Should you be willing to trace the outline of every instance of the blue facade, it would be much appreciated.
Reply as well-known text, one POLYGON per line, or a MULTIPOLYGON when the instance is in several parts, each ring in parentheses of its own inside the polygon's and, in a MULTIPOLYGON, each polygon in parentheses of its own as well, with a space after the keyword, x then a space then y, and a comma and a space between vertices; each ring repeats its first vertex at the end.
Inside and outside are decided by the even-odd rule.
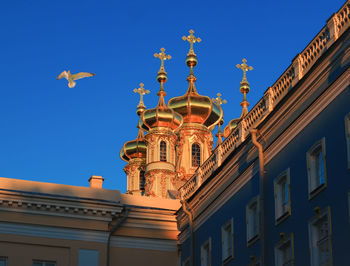
MULTIPOLYGON (((258 152, 249 135, 240 145, 212 175, 191 196, 186 199, 194 215, 194 265, 201 265, 201 245, 210 238, 211 242, 210 260, 212 265, 275 265, 276 254, 275 247, 290 235, 294 257, 290 265, 320 265, 314 261, 311 263, 311 253, 310 242, 312 237, 310 231, 323 211, 327 214, 329 229, 327 241, 331 242, 331 259, 328 265, 350 265, 349 253, 350 225, 350 170, 348 165, 345 117, 350 114, 350 94, 349 75, 350 57, 348 53, 350 45, 350 33, 347 29, 334 45, 324 52, 298 83, 289 87, 289 91, 265 120, 255 126, 259 132, 268 132, 259 136, 259 141, 263 147, 265 155, 272 152, 274 143, 280 143, 286 135, 287 143, 281 143, 282 148, 263 165, 265 173, 263 179, 263 216, 264 226, 260 228, 260 237, 251 243, 247 244, 247 220, 246 205, 255 197, 261 194, 258 152), (239 164, 237 180, 242 177, 242 173, 253 165, 253 174, 247 182, 218 208, 206 213, 197 206, 202 204, 210 208, 220 197, 213 192, 218 189, 215 183, 226 178, 219 174, 230 164, 239 164), (314 194, 310 193, 310 166, 306 160, 312 146, 320 140, 324 140, 323 150, 325 165, 326 185, 320 185, 314 194), (286 215, 276 223, 275 211, 276 190, 274 181, 281 173, 289 168, 289 181, 290 215, 286 215), (222 255, 222 226, 233 217, 234 247, 233 258, 223 264, 222 255), (311 120, 306 120, 303 115, 311 117, 313 112, 320 112, 311 120), (298 127, 296 122, 307 121, 298 127), (290 133, 293 137, 288 137, 289 132, 299 131, 295 134, 290 133), (331 96, 337 92, 341 92, 336 97, 331 96), (210 203, 201 203, 202 199, 210 203), (268 120, 275 121, 276 129, 273 123, 268 120), (285 104, 288 109, 282 109, 285 104), (252 155, 255 148, 255 156, 252 155)), ((185 262, 191 255, 191 238, 189 233, 182 243, 181 261, 185 262)), ((178 221, 184 221, 183 216, 178 215, 178 221)), ((226 189, 233 189, 226 182, 226 189)), ((182 227, 182 231, 188 230, 182 227)))

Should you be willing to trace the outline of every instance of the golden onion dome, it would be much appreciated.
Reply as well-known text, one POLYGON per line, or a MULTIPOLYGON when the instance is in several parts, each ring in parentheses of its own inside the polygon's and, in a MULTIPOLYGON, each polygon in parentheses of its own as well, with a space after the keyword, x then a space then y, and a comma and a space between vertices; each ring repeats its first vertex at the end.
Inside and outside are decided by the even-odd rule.
POLYGON ((156 107, 152 109, 148 109, 144 111, 141 117, 140 126, 144 129, 148 131, 154 128, 161 128, 159 127, 167 128, 173 131, 182 125, 183 120, 182 116, 172 109, 166 106, 164 101, 164 97, 167 93, 161 89, 157 94, 159 97, 159 101, 156 107))
POLYGON ((183 96, 175 97, 169 100, 168 107, 172 109, 182 115, 184 123, 196 123, 201 124, 212 130, 219 122, 222 119, 223 115, 222 109, 209 97, 198 94, 194 85, 195 77, 190 75, 188 79, 190 83, 187 92, 183 96))
POLYGON ((148 131, 155 128, 167 128, 174 131, 182 125, 183 119, 181 115, 172 109, 167 107, 165 104, 164 97, 166 96, 166 92, 164 90, 164 84, 167 80, 167 74, 164 67, 164 61, 167 59, 171 59, 171 56, 165 54, 165 49, 161 47, 161 52, 153 55, 161 60, 161 66, 158 72, 157 76, 157 80, 160 84, 160 89, 157 94, 159 97, 159 101, 156 107, 152 109, 145 110, 141 116, 140 127, 148 131))
POLYGON ((139 128, 138 135, 136 139, 131 141, 126 142, 123 146, 120 152, 120 158, 125 161, 127 162, 131 160, 131 159, 140 158, 146 158, 146 152, 147 148, 146 143, 144 139, 143 132, 141 128, 139 128))
POLYGON ((232 119, 225 127, 223 133, 224 137, 227 138, 232 131, 237 127, 239 122, 240 122, 241 118, 236 118, 238 119, 232 119))
POLYGON ((183 96, 171 98, 168 103, 168 107, 172 109, 182 115, 184 123, 196 123, 201 124, 205 126, 210 130, 214 129, 215 125, 219 123, 223 116, 223 112, 219 105, 216 104, 211 98, 207 96, 199 95, 195 88, 195 84, 196 78, 193 73, 193 69, 198 63, 197 57, 193 49, 193 44, 196 42, 201 42, 201 38, 197 38, 193 35, 194 31, 190 29, 190 36, 183 36, 183 40, 190 42, 190 49, 187 55, 186 60, 186 64, 190 69, 190 74, 187 79, 189 86, 186 93, 183 96))

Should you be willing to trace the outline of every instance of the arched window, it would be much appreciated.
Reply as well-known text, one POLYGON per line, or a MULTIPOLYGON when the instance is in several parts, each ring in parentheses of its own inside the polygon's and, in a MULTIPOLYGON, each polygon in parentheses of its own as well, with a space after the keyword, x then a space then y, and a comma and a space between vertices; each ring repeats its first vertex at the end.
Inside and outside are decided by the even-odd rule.
POLYGON ((141 170, 139 174, 139 188, 140 190, 144 190, 145 188, 145 171, 141 170))
POLYGON ((161 141, 160 144, 160 161, 166 162, 167 160, 167 150, 166 143, 165 141, 161 141))
POLYGON ((200 147, 198 143, 194 143, 193 145, 192 143, 192 167, 196 167, 200 166, 201 158, 200 147))

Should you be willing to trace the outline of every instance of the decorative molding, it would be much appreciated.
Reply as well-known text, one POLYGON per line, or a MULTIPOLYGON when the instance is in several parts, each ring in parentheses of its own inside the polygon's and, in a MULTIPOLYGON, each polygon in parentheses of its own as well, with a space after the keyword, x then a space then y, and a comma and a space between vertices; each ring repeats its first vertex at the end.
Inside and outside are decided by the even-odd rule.
MULTIPOLYGON (((77 229, 65 229, 56 227, 28 225, 24 224, 0 222, 0 234, 11 234, 35 237, 40 237, 58 239, 74 240, 81 241, 94 242, 107 243, 109 233, 104 231, 85 230, 77 229)), ((176 240, 152 239, 130 237, 112 236, 111 241, 111 246, 114 247, 141 249, 151 250, 170 251, 177 251, 177 244, 176 240)))

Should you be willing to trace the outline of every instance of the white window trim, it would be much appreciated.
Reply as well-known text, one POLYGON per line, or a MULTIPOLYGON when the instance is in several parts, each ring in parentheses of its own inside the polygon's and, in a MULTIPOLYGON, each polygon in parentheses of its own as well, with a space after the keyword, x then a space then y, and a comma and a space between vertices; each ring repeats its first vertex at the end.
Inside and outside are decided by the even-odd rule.
POLYGON ((346 140, 347 156, 347 166, 350 171, 350 113, 345 116, 345 134, 346 140))
POLYGON ((320 211, 319 209, 319 211, 315 216, 310 219, 308 223, 309 239, 309 247, 310 253, 309 251, 310 257, 310 265, 316 265, 314 264, 313 263, 313 256, 315 256, 313 253, 313 247, 312 249, 313 243, 312 226, 318 222, 319 220, 325 216, 327 216, 328 220, 329 245, 330 259, 330 266, 333 266, 332 245, 332 229, 330 212, 330 208, 328 207, 320 211))
POLYGON ((275 225, 277 225, 283 221, 288 217, 291 215, 291 205, 290 176, 290 168, 289 168, 285 170, 276 177, 274 181, 274 188, 275 208, 275 225), (279 194, 278 190, 280 185, 279 184, 282 178, 286 177, 286 181, 288 185, 288 190, 289 204, 288 209, 286 212, 279 214, 278 215, 278 210, 279 206, 278 205, 282 199, 279 198, 279 194))
POLYGON ((294 237, 293 233, 289 234, 291 235, 285 236, 276 244, 274 248, 275 258, 275 266, 283 266, 278 264, 278 256, 277 258, 278 251, 280 248, 288 242, 290 242, 290 244, 292 252, 292 264, 289 265, 294 265, 295 256, 294 251, 294 237))
POLYGON ((246 206, 246 232, 247 246, 251 245, 251 244, 255 243, 255 241, 259 239, 260 235, 260 218, 261 220, 260 213, 260 199, 259 195, 250 200, 248 204, 246 206), (249 225, 249 212, 250 208, 256 201, 257 206, 258 224, 258 229, 255 235, 250 235, 249 230, 250 226, 249 225))
POLYGON ((209 247, 209 254, 208 252, 209 260, 209 265, 207 266, 211 266, 212 264, 212 252, 211 237, 209 237, 201 246, 201 266, 202 264, 202 259, 204 251, 204 248, 207 244, 209 247))
POLYGON ((233 218, 229 219, 224 225, 223 224, 221 228, 221 232, 222 250, 222 259, 223 265, 234 258, 234 233, 233 218), (224 242, 225 228, 228 226, 232 227, 231 228, 231 252, 228 257, 224 257, 223 250, 224 246, 224 242))
POLYGON ((325 138, 323 137, 322 139, 318 141, 307 151, 306 156, 307 163, 308 183, 308 194, 309 200, 311 199, 324 189, 327 187, 327 180, 326 159, 326 151, 325 138), (322 149, 324 168, 324 174, 325 182, 316 187, 311 187, 312 183, 311 177, 312 179, 313 177, 313 169, 310 168, 312 167, 311 158, 312 154, 320 145, 322 149))

